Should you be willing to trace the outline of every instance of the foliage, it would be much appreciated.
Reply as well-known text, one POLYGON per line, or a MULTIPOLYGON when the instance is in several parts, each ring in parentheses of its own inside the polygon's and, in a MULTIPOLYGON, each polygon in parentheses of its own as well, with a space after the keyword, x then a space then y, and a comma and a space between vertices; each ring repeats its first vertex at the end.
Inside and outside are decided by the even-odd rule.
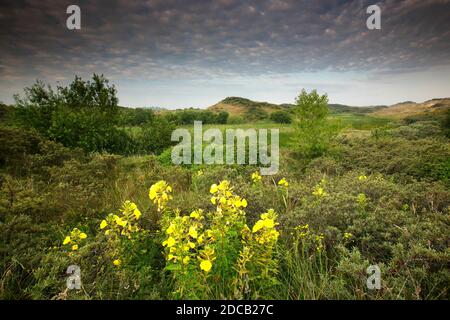
POLYGON ((69 147, 80 147, 87 151, 98 151, 115 149, 110 145, 119 145, 120 135, 115 127, 117 121, 118 103, 115 86, 109 86, 107 78, 94 74, 91 81, 83 81, 78 75, 68 87, 58 86, 56 91, 39 81, 30 87, 23 89, 26 95, 22 98, 16 94, 16 113, 20 123, 25 127, 34 128, 42 134, 69 147))
MULTIPOLYGON (((370 116, 345 113, 333 116, 346 124, 338 136, 330 140, 323 155, 305 161, 282 143, 280 170, 275 176, 262 176, 255 166, 172 166, 169 148, 159 156, 147 155, 120 156, 71 148, 50 140, 36 129, 0 126, 0 299, 175 299, 179 298, 234 299, 448 299, 450 283, 448 237, 450 199, 448 163, 450 152, 447 138, 440 122, 428 118, 411 122, 380 120, 370 116), (70 290, 66 288, 67 269, 71 264, 81 267, 81 290, 70 290), (366 268, 377 264, 381 270, 381 290, 368 290, 366 268)), ((135 118, 131 110, 127 121, 119 108, 118 123, 128 138, 126 153, 158 153, 164 149, 164 130, 174 124, 167 115, 143 113, 135 118)), ((284 139, 299 138, 289 125, 252 123, 245 126, 277 126, 284 139)), ((46 87, 40 94, 42 105, 52 103, 49 91, 46 87)), ((87 85, 77 84, 73 91, 78 93, 87 85)), ((78 105, 70 99, 73 109, 78 105)))
POLYGON ((307 158, 313 158, 321 155, 326 151, 327 151, 330 140, 336 133, 336 128, 328 123, 326 118, 328 114, 328 99, 327 95, 319 95, 315 89, 309 94, 303 89, 301 93, 296 100, 296 105, 292 110, 296 127, 296 131, 294 145, 297 152, 307 158))
POLYGON ((292 122, 291 117, 289 113, 285 111, 276 111, 271 114, 270 117, 271 120, 277 123, 283 123, 288 124, 292 122))

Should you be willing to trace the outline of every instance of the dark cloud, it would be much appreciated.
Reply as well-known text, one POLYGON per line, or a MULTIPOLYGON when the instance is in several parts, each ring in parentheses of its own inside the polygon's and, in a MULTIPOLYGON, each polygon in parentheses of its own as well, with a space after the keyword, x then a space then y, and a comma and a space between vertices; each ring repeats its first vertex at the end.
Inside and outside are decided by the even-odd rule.
POLYGON ((366 27, 366 8, 375 1, 353 1, 331 0, 320 1, 298 0, 146 0, 119 0, 77 1, 82 13, 82 30, 69 31, 65 28, 67 1, 43 0, 13 0, 0 2, 0 76, 2 83, 34 78, 41 78, 50 81, 72 78, 74 74, 86 75, 95 72, 103 72, 112 78, 131 79, 205 79, 209 77, 317 71, 346 71, 371 70, 378 73, 403 72, 450 64, 450 0, 387 0, 376 3, 382 8, 382 31, 369 31, 366 27))

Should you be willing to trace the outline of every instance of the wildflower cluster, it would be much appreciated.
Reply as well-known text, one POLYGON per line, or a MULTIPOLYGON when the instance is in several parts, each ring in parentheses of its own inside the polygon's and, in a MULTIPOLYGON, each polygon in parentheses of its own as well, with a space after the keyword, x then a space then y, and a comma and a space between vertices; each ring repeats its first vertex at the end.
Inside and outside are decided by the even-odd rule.
POLYGON ((81 232, 78 228, 74 228, 71 232, 70 235, 66 236, 63 241, 63 245, 70 245, 72 251, 76 251, 79 249, 79 245, 81 241, 87 238, 87 234, 83 232, 81 232))
POLYGON ((251 231, 255 238, 255 241, 261 244, 266 244, 270 245, 271 244, 276 243, 277 239, 278 239, 279 233, 274 227, 279 224, 276 221, 277 215, 273 209, 271 209, 266 213, 262 214, 260 217, 261 219, 256 222, 251 231))
POLYGON ((111 256, 111 259, 114 266, 118 267, 122 264, 122 260, 117 256, 124 256, 124 251, 122 239, 131 240, 134 235, 138 234, 141 230, 138 224, 138 222, 142 214, 135 203, 127 200, 123 204, 119 214, 109 214, 100 224, 100 228, 108 238, 107 245, 109 248, 108 252, 111 256))
POLYGON ((251 178, 254 184, 256 184, 262 181, 262 178, 258 171, 251 173, 251 178))
POLYGON ((346 233, 348 232, 344 233, 343 238, 346 240, 350 239, 354 236, 350 233, 346 233))
MULTIPOLYGON (((211 201, 216 207, 214 211, 205 213, 202 209, 195 210, 188 215, 182 215, 177 209, 173 214, 165 210, 161 222, 163 235, 162 243, 166 260, 166 269, 171 272, 175 282, 175 297, 206 298, 208 291, 221 292, 226 295, 244 291, 245 276, 250 275, 248 284, 254 287, 257 282, 259 287, 263 277, 267 285, 274 285, 277 266, 273 253, 280 233, 276 230, 277 222, 277 215, 273 209, 264 213, 251 230, 245 223, 245 209, 247 205, 247 200, 235 194, 229 181, 225 180, 210 186, 211 201)), ((171 186, 163 185, 166 189, 171 186)))
POLYGON ((277 261, 274 257, 274 250, 280 233, 274 228, 278 225, 276 212, 271 208, 267 213, 262 214, 259 219, 251 229, 245 224, 242 230, 242 239, 243 247, 240 252, 237 265, 238 275, 236 281, 235 298, 248 298, 247 294, 249 290, 253 291, 253 298, 257 297, 258 292, 264 292, 266 288, 271 286, 277 283, 276 276, 278 269, 278 265, 277 261))
POLYGON ((318 198, 322 198, 327 196, 328 195, 326 191, 325 190, 326 179, 322 179, 319 184, 316 185, 313 190, 312 195, 316 196, 318 198))
POLYGON ((282 179, 278 181, 278 186, 281 188, 287 189, 289 186, 289 185, 288 181, 284 178, 282 178, 282 179))
POLYGON ((210 193, 212 194, 211 201, 214 205, 217 205, 216 212, 216 217, 215 221, 225 222, 226 226, 230 225, 233 220, 241 221, 246 213, 243 212, 243 208, 247 207, 247 200, 233 194, 233 189, 230 185, 230 181, 224 180, 217 184, 213 184, 210 189, 210 193), (226 221, 220 221, 224 217, 226 221))
POLYGON ((309 252, 309 250, 313 248, 319 253, 323 252, 325 248, 324 239, 324 235, 321 233, 315 233, 310 229, 309 224, 304 224, 306 225, 301 225, 294 228, 294 247, 297 247, 301 245, 302 252, 305 254, 309 252))
POLYGON ((149 191, 149 197, 157 206, 158 211, 162 211, 165 207, 168 202, 168 201, 172 199, 171 192, 172 194, 172 187, 167 184, 163 179, 155 184, 152 185, 149 191))
POLYGON ((364 193, 360 193, 358 194, 356 199, 358 204, 361 209, 364 209, 367 205, 367 198, 365 194, 364 193))
POLYGON ((125 201, 120 211, 122 215, 110 214, 102 221, 100 225, 100 229, 102 230, 106 229, 104 234, 109 235, 113 234, 118 235, 122 235, 131 238, 131 236, 134 232, 138 232, 140 230, 137 222, 141 216, 141 212, 137 207, 135 203, 129 201, 125 201))
POLYGON ((203 224, 204 216, 202 210, 197 210, 192 212, 189 216, 183 216, 177 211, 175 216, 169 223, 165 230, 166 237, 162 244, 165 248, 165 253, 168 269, 175 270, 187 270, 188 266, 194 264, 198 261, 197 270, 202 270, 206 272, 210 272, 214 258, 214 249, 209 245, 215 240, 210 229, 203 232, 203 224))
POLYGON ((363 175, 360 175, 358 178, 359 181, 363 181, 367 180, 367 176, 363 175))

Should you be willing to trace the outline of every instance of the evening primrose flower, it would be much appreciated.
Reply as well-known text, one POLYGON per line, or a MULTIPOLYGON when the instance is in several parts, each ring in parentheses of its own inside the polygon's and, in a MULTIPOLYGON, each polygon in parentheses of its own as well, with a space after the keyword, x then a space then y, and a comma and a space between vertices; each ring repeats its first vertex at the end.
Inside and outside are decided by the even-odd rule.
POLYGON ((264 227, 264 221, 262 220, 258 220, 255 224, 252 229, 252 232, 255 233, 264 227))
POLYGON ((200 214, 199 211, 193 211, 190 215, 191 218, 198 219, 200 218, 200 214))
POLYGON ((278 181, 278 186, 282 187, 287 188, 289 185, 288 181, 284 178, 282 178, 282 179, 278 181))
POLYGON ((171 247, 175 245, 176 241, 173 237, 169 237, 166 241, 163 242, 163 246, 166 246, 170 248, 171 247))
POLYGON ((100 229, 104 229, 108 224, 106 220, 102 220, 102 221, 100 225, 100 229))
POLYGON ((359 181, 363 181, 367 180, 367 176, 363 175, 360 175, 358 178, 359 181))
POLYGON ((189 263, 190 259, 190 258, 191 257, 187 256, 183 258, 183 264, 187 265, 189 263))
POLYGON ((209 272, 211 270, 212 266, 212 264, 210 260, 202 260, 200 263, 200 269, 206 272, 209 272))
POLYGON ((121 264, 121 260, 120 259, 116 259, 113 261, 113 265, 116 266, 120 266, 121 264))
POLYGON ((259 172, 255 171, 257 172, 255 172, 251 174, 251 178, 253 182, 253 183, 257 183, 261 181, 262 179, 261 174, 260 176, 259 172))
POLYGON ((195 243, 189 241, 188 243, 188 247, 192 249, 195 248, 195 243))
POLYGON ((344 233, 344 239, 349 239, 354 236, 350 233, 346 233, 348 232, 344 233))
POLYGON ((173 233, 175 230, 175 226, 174 224, 170 224, 168 228, 166 229, 166 233, 169 235, 173 233))
POLYGON ((189 236, 190 236, 195 239, 198 237, 198 234, 195 228, 191 226, 189 229, 189 233, 188 231, 189 236))
POLYGON ((322 187, 318 186, 316 186, 316 187, 312 193, 314 195, 318 197, 325 197, 327 194, 322 187))
POLYGON ((357 201, 360 206, 365 207, 367 204, 367 198, 365 194, 363 193, 359 193, 357 197, 357 201))
POLYGON ((170 194, 172 191, 172 187, 169 185, 163 180, 160 181, 152 185, 149 191, 149 197, 158 207, 158 211, 159 211, 163 210, 168 201, 172 199, 172 197, 170 194))
POLYGON ((77 228, 73 228, 69 235, 65 237, 63 241, 63 245, 71 245, 72 252, 73 251, 77 251, 79 248, 79 242, 87 238, 87 234, 83 232, 82 232, 77 228))
POLYGON ((211 185, 210 189, 210 193, 213 194, 214 194, 218 192, 218 188, 217 184, 212 184, 214 185, 211 185))
POLYGON ((79 236, 80 239, 86 239, 87 237, 86 233, 80 233, 79 236))
POLYGON ((122 227, 125 227, 127 223, 127 221, 122 219, 123 218, 117 217, 115 220, 116 224, 122 227))

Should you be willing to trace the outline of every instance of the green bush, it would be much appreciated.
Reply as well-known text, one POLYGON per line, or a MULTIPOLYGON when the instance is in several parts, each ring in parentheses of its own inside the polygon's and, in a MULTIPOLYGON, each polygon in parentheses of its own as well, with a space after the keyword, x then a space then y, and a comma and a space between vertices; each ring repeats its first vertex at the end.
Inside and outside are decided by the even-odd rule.
POLYGON ((289 113, 285 111, 275 111, 277 112, 273 112, 270 116, 270 119, 276 123, 288 124, 292 122, 292 121, 291 117, 289 113))

